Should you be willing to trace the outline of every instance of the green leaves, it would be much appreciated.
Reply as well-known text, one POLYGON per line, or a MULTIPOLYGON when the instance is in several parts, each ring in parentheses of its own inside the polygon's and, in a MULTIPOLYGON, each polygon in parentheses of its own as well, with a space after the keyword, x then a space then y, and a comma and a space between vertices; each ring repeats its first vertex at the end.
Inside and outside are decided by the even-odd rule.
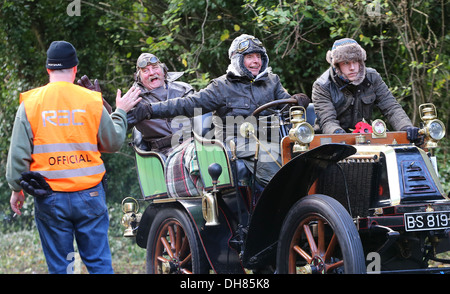
POLYGON ((222 42, 228 39, 229 39, 230 35, 230 34, 229 30, 224 30, 221 36, 220 35, 220 39, 222 42))

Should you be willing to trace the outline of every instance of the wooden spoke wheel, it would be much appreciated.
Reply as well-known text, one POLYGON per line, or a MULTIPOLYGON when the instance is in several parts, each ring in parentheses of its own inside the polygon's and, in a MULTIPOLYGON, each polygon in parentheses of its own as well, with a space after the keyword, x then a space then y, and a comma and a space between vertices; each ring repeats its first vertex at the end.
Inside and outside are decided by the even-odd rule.
POLYGON ((299 200, 291 209, 286 217, 281 230, 277 253, 277 269, 278 273, 302 274, 357 273, 365 273, 365 260, 360 238, 352 219, 342 205, 333 198, 323 195, 310 195, 299 200))
POLYGON ((172 208, 162 210, 157 214, 150 229, 147 245, 147 272, 154 274, 179 274, 208 273, 209 267, 206 258, 196 232, 190 220, 184 212, 177 209, 172 208))
POLYGON ((319 216, 311 216, 306 219, 298 226, 291 242, 289 256, 289 265, 288 269, 289 273, 320 273, 322 274, 329 273, 341 268, 344 264, 343 260, 338 248, 336 234, 333 233, 331 238, 327 238, 325 234, 325 226, 328 226, 325 220, 319 216), (305 264, 304 266, 298 267, 297 265, 302 263, 303 259, 305 264), (338 257, 335 256, 337 253, 338 257))

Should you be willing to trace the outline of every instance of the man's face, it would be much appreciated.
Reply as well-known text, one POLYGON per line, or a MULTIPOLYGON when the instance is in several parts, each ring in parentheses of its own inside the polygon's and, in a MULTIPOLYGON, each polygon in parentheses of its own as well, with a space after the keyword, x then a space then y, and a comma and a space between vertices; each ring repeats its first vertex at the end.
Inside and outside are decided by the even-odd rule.
POLYGON ((147 89, 152 90, 160 87, 164 85, 164 74, 163 70, 159 64, 150 64, 144 68, 140 68, 140 78, 142 83, 147 89))
POLYGON ((257 76, 261 70, 262 64, 261 54, 257 53, 252 53, 244 55, 244 66, 255 76, 257 76))
POLYGON ((360 67, 360 65, 358 61, 345 61, 347 62, 342 62, 338 63, 340 69, 343 74, 348 80, 352 82, 353 81, 357 78, 360 67))

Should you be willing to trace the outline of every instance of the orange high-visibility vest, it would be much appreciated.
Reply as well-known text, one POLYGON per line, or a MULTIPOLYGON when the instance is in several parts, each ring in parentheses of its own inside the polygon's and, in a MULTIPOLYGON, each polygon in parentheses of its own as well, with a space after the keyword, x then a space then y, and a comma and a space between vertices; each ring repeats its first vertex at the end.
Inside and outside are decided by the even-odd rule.
POLYGON ((32 161, 29 170, 41 173, 54 191, 63 191, 68 192, 79 191, 90 188, 100 183, 105 173, 105 168, 97 144, 97 136, 103 108, 101 94, 67 82, 52 82, 43 87, 37 88, 21 94, 20 100, 24 103, 25 111, 33 133, 33 142, 32 161))

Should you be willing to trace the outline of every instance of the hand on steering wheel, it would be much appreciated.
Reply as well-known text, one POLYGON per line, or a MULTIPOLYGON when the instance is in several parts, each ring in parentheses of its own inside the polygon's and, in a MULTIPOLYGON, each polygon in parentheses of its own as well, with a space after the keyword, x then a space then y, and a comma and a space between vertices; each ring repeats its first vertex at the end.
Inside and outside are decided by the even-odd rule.
POLYGON ((289 98, 287 99, 281 99, 272 101, 265 104, 257 108, 252 114, 254 116, 256 116, 263 111, 269 108, 283 104, 296 104, 298 103, 297 99, 293 98, 289 98))

